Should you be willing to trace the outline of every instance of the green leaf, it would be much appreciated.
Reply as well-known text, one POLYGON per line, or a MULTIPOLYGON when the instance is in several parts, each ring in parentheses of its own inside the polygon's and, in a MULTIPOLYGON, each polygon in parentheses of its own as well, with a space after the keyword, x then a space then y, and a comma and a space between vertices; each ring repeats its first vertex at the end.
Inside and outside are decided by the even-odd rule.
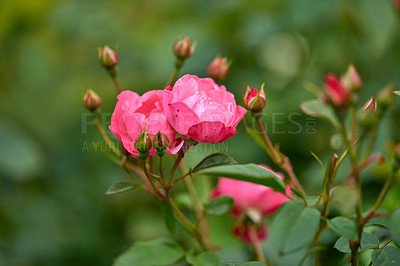
POLYGON ((394 210, 394 211, 391 215, 389 221, 389 227, 390 231, 393 241, 396 245, 400 247, 400 208, 398 208, 394 210))
POLYGON ((319 201, 321 196, 319 195, 317 196, 308 196, 305 198, 307 202, 307 205, 310 206, 315 206, 317 205, 319 201))
POLYGON ((172 207, 169 205, 167 201, 162 201, 162 214, 164 221, 165 224, 168 231, 171 235, 174 235, 176 230, 176 221, 175 217, 173 213, 172 207))
POLYGON ((194 253, 189 253, 186 258, 187 262, 191 265, 196 266, 204 266, 215 265, 221 262, 221 259, 217 253, 208 251, 209 252, 204 252, 197 255, 192 254, 194 253))
POLYGON ((292 188, 289 189, 293 192, 293 194, 304 201, 305 201, 305 200, 304 196, 300 193, 301 192, 296 189, 292 187, 292 188))
POLYGON ((393 93, 399 96, 400 96, 400 91, 393 91, 393 93))
POLYGON ((223 215, 229 213, 232 208, 234 201, 231 197, 227 196, 220 196, 212 200, 205 206, 205 210, 208 214, 217 215, 223 215))
POLYGON ((230 165, 218 166, 205 169, 198 172, 200 174, 206 174, 212 176, 221 177, 225 177, 254 183, 263 185, 271 188, 277 191, 284 193, 285 191, 285 186, 283 181, 267 170, 255 164, 240 164, 236 165, 230 165))
POLYGON ((373 265, 380 266, 396 265, 400 265, 400 251, 396 248, 392 246, 386 246, 382 249, 377 249, 373 251, 371 255, 371 259, 373 263, 373 265))
POLYGON ((105 195, 112 195, 121 193, 132 190, 139 190, 143 189, 143 186, 135 183, 129 182, 117 182, 110 186, 105 193, 105 195))
POLYGON ((260 262, 252 261, 254 262, 249 262, 233 263, 225 263, 217 264, 217 266, 264 266, 268 264, 260 262))
POLYGON ((354 221, 350 219, 345 217, 340 216, 332 219, 328 220, 327 221, 328 226, 336 233, 341 236, 343 236, 353 240, 358 240, 358 237, 356 227, 354 221))
POLYGON ((317 100, 312 100, 301 103, 300 106, 303 112, 311 116, 319 117, 320 118, 326 120, 332 124, 335 128, 340 128, 340 125, 337 117, 333 109, 328 105, 324 103, 320 100, 316 99, 317 100))
POLYGON ((304 247, 312 242, 319 225, 320 213, 317 209, 306 207, 303 201, 299 200, 293 200, 288 202, 287 202, 280 208, 273 221, 271 234, 271 238, 278 250, 282 253, 286 253, 304 247))
MULTIPOLYGON (((374 249, 379 247, 379 239, 375 236, 371 234, 366 232, 362 232, 361 243, 360 242, 361 247, 359 249, 360 252, 369 249, 374 249)), ((336 242, 334 247, 343 253, 351 253, 351 251, 349 243, 349 239, 345 237, 340 237, 336 242)))
POLYGON ((215 153, 210 155, 206 157, 198 164, 193 168, 192 173, 197 172, 201 170, 216 166, 223 165, 228 165, 237 164, 237 162, 232 158, 224 154, 219 153, 215 153))
POLYGON ((182 248, 176 243, 172 240, 167 238, 159 238, 154 240, 142 242, 137 242, 134 244, 126 251, 117 257, 113 265, 116 266, 139 266, 162 265, 170 265, 175 263, 184 256, 184 252, 182 248))
POLYGON ((265 150, 269 150, 268 149, 263 138, 262 139, 261 135, 257 134, 254 129, 250 127, 246 127, 246 130, 248 134, 252 137, 257 144, 265 150))
POLYGON ((366 226, 377 225, 383 226, 384 227, 389 228, 389 218, 387 217, 377 217, 370 219, 366 224, 366 226))

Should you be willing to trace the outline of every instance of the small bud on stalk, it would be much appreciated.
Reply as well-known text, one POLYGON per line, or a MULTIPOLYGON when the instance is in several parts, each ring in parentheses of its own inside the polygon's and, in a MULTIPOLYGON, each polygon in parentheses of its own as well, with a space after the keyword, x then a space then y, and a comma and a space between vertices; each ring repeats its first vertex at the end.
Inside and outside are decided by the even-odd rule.
POLYGON ((99 61, 104 68, 110 71, 115 71, 114 67, 115 68, 119 61, 119 58, 118 53, 113 50, 108 46, 107 45, 103 47, 98 47, 98 57, 99 61))
POLYGON ((92 90, 93 89, 88 88, 86 92, 83 97, 83 103, 88 110, 95 111, 101 104, 101 99, 99 95, 92 90))
POLYGON ((148 157, 149 153, 149 149, 150 150, 152 146, 152 142, 150 136, 150 134, 148 134, 144 126, 137 138, 135 139, 134 144, 134 145, 138 152, 139 157, 144 160, 148 157))
POLYGON ((247 109, 251 111, 253 115, 262 112, 262 111, 266 104, 266 98, 264 90, 264 84, 262 84, 261 88, 259 91, 254 87, 250 89, 250 88, 251 87, 247 86, 245 95, 244 96, 244 104, 247 109))
POLYGON ((378 120, 376 115, 377 105, 376 101, 372 96, 364 105, 361 112, 359 117, 360 123, 363 126, 367 129, 369 129, 376 125, 378 120))
POLYGON ((332 74, 327 74, 325 78, 325 87, 324 91, 323 100, 337 109, 342 109, 350 105, 352 98, 352 93, 350 89, 348 88, 338 79, 336 75, 332 74))
POLYGON ((156 151, 157 155, 161 157, 162 156, 164 155, 169 144, 169 140, 167 136, 164 134, 160 132, 158 132, 154 137, 152 143, 153 146, 156 151))
POLYGON ((178 57, 180 59, 186 59, 190 57, 194 52, 197 44, 196 42, 192 44, 191 43, 190 39, 188 37, 182 38, 184 39, 179 39, 179 37, 178 37, 173 46, 173 51, 177 58, 178 57))
POLYGON ((359 75, 354 66, 355 65, 350 64, 347 69, 346 73, 344 75, 341 79, 341 83, 347 88, 348 88, 353 91, 359 91, 362 87, 362 81, 359 75))
POLYGON ((228 59, 225 57, 223 57, 217 56, 210 64, 208 68, 208 75, 216 81, 221 81, 226 79, 229 71, 230 64, 228 63, 228 59))
POLYGON ((378 93, 376 100, 379 107, 381 111, 381 114, 379 115, 383 115, 389 108, 395 104, 395 97, 393 93, 393 84, 388 84, 388 85, 381 89, 378 93))

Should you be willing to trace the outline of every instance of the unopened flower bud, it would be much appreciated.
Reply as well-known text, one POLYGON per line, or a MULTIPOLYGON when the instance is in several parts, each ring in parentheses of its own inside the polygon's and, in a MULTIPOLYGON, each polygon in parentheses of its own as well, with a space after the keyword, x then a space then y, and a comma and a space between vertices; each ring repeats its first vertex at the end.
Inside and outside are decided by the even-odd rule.
POLYGON ((169 140, 167 136, 164 134, 160 132, 158 132, 154 137, 152 143, 153 146, 156 151, 157 155, 161 157, 162 156, 164 155, 169 144, 169 140))
POLYGON ((96 110, 101 104, 101 99, 99 95, 92 90, 93 89, 88 88, 86 92, 83 97, 83 103, 87 109, 88 109, 92 111, 96 110))
POLYGON ((182 38, 184 39, 179 39, 179 37, 178 37, 173 46, 173 51, 176 56, 177 57, 181 59, 185 59, 190 57, 194 52, 197 44, 196 42, 192 44, 191 43, 190 39, 188 37, 182 38))
POLYGON ((108 46, 107 45, 103 47, 98 46, 98 59, 102 66, 108 70, 112 70, 118 63, 119 62, 119 58, 118 53, 113 50, 108 46))
POLYGON ((137 138, 135 139, 134 144, 136 149, 137 149, 139 157, 144 160, 148 157, 149 153, 149 149, 150 150, 152 146, 152 142, 150 136, 147 132, 144 126, 137 138))
POLYGON ((364 105, 362 109, 365 112, 371 113, 375 113, 376 109, 377 109, 377 105, 376 101, 372 96, 364 105))
POLYGON ((332 74, 327 74, 325 78, 324 100, 329 104, 336 108, 343 108, 348 106, 351 102, 352 94, 351 95, 351 90, 344 85, 337 77, 336 75, 332 74))
POLYGON ((359 75, 354 66, 355 65, 350 64, 348 67, 346 72, 342 78, 341 81, 343 85, 351 90, 356 91, 360 90, 362 86, 362 81, 359 75))
POLYGON ((394 85, 392 84, 388 84, 388 85, 381 89, 378 93, 376 100, 380 110, 382 111, 382 113, 386 112, 389 108, 395 104, 395 95, 394 97, 393 91, 394 85))
POLYGON ((230 65, 228 62, 228 58, 224 57, 217 56, 210 64, 208 68, 208 73, 210 77, 217 81, 220 81, 225 80, 228 74, 230 65))
POLYGON ((254 114, 258 113, 262 111, 266 104, 266 98, 264 90, 264 84, 262 84, 261 88, 259 91, 254 87, 250 89, 250 88, 251 87, 247 86, 245 95, 244 96, 244 103, 245 107, 251 111, 254 114))

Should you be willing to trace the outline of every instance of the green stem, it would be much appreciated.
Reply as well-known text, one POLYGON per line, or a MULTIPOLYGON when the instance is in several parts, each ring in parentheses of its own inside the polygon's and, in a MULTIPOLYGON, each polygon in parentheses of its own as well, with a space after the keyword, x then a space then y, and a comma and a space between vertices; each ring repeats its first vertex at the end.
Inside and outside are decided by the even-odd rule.
POLYGON ((175 67, 174 71, 173 72, 165 85, 165 87, 170 86, 172 86, 178 77, 179 73, 181 67, 175 67))
POLYGON ((146 160, 142 160, 143 164, 143 166, 144 172, 154 191, 154 195, 160 198, 161 199, 165 199, 165 197, 157 188, 154 183, 152 177, 148 172, 146 164, 146 160))
POLYGON ((124 90, 123 89, 116 75, 117 74, 111 74, 112 79, 114 83, 115 87, 118 92, 119 93, 120 93, 124 90))
POLYGON ((260 244, 259 240, 257 236, 257 228, 254 226, 256 225, 251 225, 249 229, 249 233, 250 239, 251 242, 257 257, 260 262, 266 263, 266 260, 260 244))
POLYGON ((166 185, 166 181, 165 176, 163 170, 163 156, 160 156, 159 159, 159 169, 162 183, 164 184, 162 185, 166 185))
POLYGON ((260 118, 259 117, 255 119, 265 142, 267 147, 267 152, 275 164, 279 166, 281 168, 286 172, 295 188, 299 190, 303 196, 307 195, 305 191, 294 172, 293 169, 292 165, 289 158, 286 156, 278 153, 267 135, 264 127, 260 118))
POLYGON ((115 155, 119 157, 121 156, 121 153, 115 145, 108 136, 103 127, 98 113, 95 113, 96 117, 96 126, 101 136, 106 143, 108 147, 112 150, 115 155))
POLYGON ((184 155, 182 151, 179 151, 173 166, 170 172, 167 182, 169 184, 171 184, 173 177, 182 159, 183 159, 183 155, 184 155))

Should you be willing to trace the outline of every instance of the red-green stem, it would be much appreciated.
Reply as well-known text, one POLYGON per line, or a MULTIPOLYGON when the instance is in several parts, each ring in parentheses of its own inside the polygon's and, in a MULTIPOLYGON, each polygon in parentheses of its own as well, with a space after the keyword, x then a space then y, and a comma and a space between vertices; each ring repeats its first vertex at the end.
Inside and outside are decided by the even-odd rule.
POLYGON ((174 164, 171 170, 168 178, 167 181, 168 184, 171 184, 173 178, 177 168, 178 168, 178 167, 180 163, 183 158, 184 155, 182 151, 179 151, 175 159, 175 160, 174 164))
POLYGON ((255 252, 258 259, 258 261, 265 263, 266 263, 266 260, 260 244, 257 234, 257 229, 255 225, 251 225, 249 228, 249 232, 250 240, 255 252))
POLYGON ((294 186, 297 189, 305 196, 307 195, 304 189, 294 173, 292 165, 289 158, 286 156, 277 152, 275 148, 267 135, 261 120, 260 118, 256 118, 257 124, 265 142, 268 149, 267 152, 270 156, 274 163, 284 170, 286 172, 294 186))
POLYGON ((121 153, 116 146, 111 140, 108 136, 103 127, 101 123, 101 121, 99 117, 99 113, 97 110, 95 114, 96 116, 96 126, 101 136, 106 143, 107 145, 113 152, 116 156, 120 157, 121 153))
POLYGON ((114 83, 116 89, 118 93, 120 93, 124 90, 123 89, 116 75, 115 73, 115 75, 111 74, 112 79, 114 83))
POLYGON ((146 176, 152 187, 154 191, 154 195, 160 198, 161 199, 165 199, 165 195, 163 195, 160 191, 155 185, 153 181, 153 180, 152 176, 148 173, 146 162, 146 160, 142 160, 143 164, 143 169, 146 176))
POLYGON ((165 186, 166 185, 166 181, 165 176, 163 170, 163 156, 160 156, 159 159, 159 167, 160 175, 162 183, 165 186))

